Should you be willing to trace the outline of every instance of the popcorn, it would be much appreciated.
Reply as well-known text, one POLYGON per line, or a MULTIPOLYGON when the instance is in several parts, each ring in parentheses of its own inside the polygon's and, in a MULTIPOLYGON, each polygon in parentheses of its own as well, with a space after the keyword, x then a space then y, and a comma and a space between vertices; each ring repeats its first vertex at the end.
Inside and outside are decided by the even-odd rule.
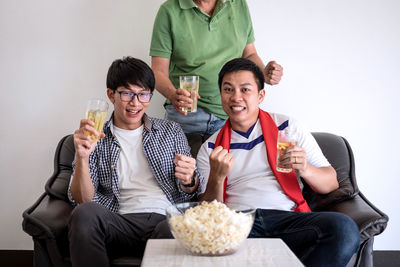
POLYGON ((253 218, 251 215, 231 210, 224 204, 215 200, 211 202, 203 202, 199 205, 186 210, 183 216, 170 215, 169 222, 172 232, 177 239, 181 241, 184 246, 194 253, 214 255, 225 254, 233 251, 238 248, 240 244, 248 235, 251 229, 253 222, 253 218))

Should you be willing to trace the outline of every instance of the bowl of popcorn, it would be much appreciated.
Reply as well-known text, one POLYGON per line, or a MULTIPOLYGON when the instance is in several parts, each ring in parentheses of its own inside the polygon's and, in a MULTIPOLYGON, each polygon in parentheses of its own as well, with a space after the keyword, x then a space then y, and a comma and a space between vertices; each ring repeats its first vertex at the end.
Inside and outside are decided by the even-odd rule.
POLYGON ((215 201, 209 202, 190 202, 173 205, 167 208, 167 220, 173 236, 190 252, 197 255, 225 255, 233 253, 237 250, 250 233, 254 221, 255 213, 255 209, 241 205, 235 205, 235 209, 231 209, 223 203, 215 201))

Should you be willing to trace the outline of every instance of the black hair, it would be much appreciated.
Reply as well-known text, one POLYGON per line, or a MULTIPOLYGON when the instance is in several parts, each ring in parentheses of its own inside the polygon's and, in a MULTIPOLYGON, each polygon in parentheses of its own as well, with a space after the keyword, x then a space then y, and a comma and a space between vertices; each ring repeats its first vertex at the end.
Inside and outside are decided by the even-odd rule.
POLYGON ((218 80, 218 84, 221 91, 222 81, 224 76, 229 73, 241 71, 249 71, 253 73, 256 82, 258 87, 258 91, 262 90, 264 87, 264 77, 263 73, 257 65, 253 62, 247 59, 243 58, 236 58, 227 62, 222 68, 219 73, 218 80))
POLYGON ((121 86, 128 88, 130 84, 139 86, 148 89, 152 92, 154 91, 155 83, 155 79, 154 74, 151 68, 144 62, 142 60, 131 57, 128 56, 114 61, 109 68, 107 75, 107 79, 106 84, 108 88, 114 91, 121 86))

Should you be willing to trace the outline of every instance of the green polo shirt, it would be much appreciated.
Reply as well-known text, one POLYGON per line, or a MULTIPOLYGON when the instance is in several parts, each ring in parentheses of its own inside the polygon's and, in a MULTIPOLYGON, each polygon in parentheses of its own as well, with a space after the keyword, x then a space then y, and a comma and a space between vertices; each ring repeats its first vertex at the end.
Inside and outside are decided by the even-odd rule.
POLYGON ((199 92, 201 98, 198 102, 198 106, 221 118, 226 119, 226 115, 222 108, 218 83, 218 74, 223 65, 228 61, 234 58, 241 57, 245 46, 254 42, 254 34, 250 14, 245 0, 219 0, 211 17, 200 10, 192 0, 168 0, 161 5, 155 20, 150 49, 150 56, 170 58, 169 77, 175 87, 179 89, 179 75, 200 75, 199 92))

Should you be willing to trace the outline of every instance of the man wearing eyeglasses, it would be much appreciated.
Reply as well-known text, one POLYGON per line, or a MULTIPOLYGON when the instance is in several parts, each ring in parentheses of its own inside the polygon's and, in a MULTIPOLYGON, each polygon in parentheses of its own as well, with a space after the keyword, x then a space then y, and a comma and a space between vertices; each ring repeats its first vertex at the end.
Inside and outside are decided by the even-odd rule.
POLYGON ((127 57, 113 62, 109 69, 107 77, 107 96, 115 108, 109 121, 105 123, 102 134, 93 129, 94 123, 86 119, 81 120, 79 129, 74 132, 75 160, 68 195, 73 205, 77 205, 72 214, 69 225, 69 236, 71 261, 73 266, 109 266, 109 260, 114 257, 130 255, 141 255, 148 238, 167 238, 171 235, 165 220, 165 207, 175 203, 188 201, 194 196, 203 180, 196 167, 196 161, 191 156, 186 138, 178 123, 149 117, 145 113, 151 99, 155 82, 153 72, 147 64, 135 58, 127 57), (100 140, 96 143, 89 138, 88 133, 99 136, 100 140))

